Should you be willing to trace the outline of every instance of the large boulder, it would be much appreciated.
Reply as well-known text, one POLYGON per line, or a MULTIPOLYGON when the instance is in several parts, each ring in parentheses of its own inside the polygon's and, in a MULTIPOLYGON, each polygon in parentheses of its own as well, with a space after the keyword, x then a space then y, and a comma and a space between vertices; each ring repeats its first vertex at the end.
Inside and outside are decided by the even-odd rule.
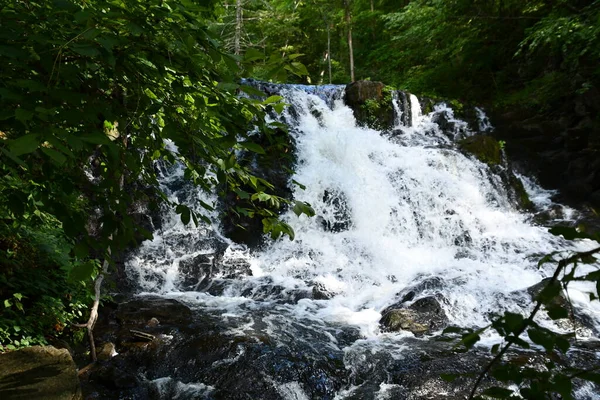
POLYGON ((459 142, 459 147, 465 152, 473 155, 481 161, 491 166, 494 165, 498 165, 502 163, 502 154, 501 147, 498 141, 491 136, 481 135, 475 135, 464 139, 459 142))
POLYGON ((380 323, 383 329, 389 331, 397 331, 404 330, 412 332, 414 335, 419 336, 432 333, 444 328, 448 325, 448 319, 438 300, 434 296, 429 296, 420 299, 411 304, 410 306, 406 307, 400 303, 392 306, 383 311, 380 323))
POLYGON ((361 126, 366 126, 374 129, 383 130, 388 130, 392 128, 394 124, 394 108, 393 110, 391 91, 383 83, 370 81, 356 81, 346 86, 345 93, 345 104, 352 109, 357 122, 361 126))
POLYGON ((115 315, 118 322, 122 325, 145 325, 154 318, 164 324, 182 324, 190 323, 192 313, 188 307, 176 300, 157 297, 144 297, 127 302, 119 305, 115 315))
POLYGON ((503 155, 503 144, 491 136, 483 135, 475 135, 466 138, 458 142, 459 147, 463 153, 473 156, 482 162, 488 165, 493 172, 500 178, 508 196, 517 207, 521 209, 530 211, 534 209, 534 205, 531 201, 521 181, 515 174, 507 160, 503 155))
POLYGON ((68 350, 55 348, 51 346, 36 346, 0 355, 0 399, 5 400, 21 399, 34 400, 38 399, 51 400, 75 400, 82 399, 82 395, 76 366, 68 350))

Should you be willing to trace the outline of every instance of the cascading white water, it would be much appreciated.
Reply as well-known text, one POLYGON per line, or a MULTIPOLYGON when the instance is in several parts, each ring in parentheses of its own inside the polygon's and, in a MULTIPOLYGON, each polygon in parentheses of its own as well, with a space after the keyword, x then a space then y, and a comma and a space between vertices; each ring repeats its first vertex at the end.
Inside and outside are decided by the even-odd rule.
MULTIPOLYGON (((410 333, 383 334, 379 325, 382 310, 398 301, 402 291, 432 279, 442 283, 422 290, 412 301, 424 296, 437 295, 451 324, 466 327, 482 327, 490 322, 491 314, 509 310, 517 312, 529 309, 533 300, 524 290, 551 274, 553 266, 537 269, 537 262, 542 255, 558 250, 583 250, 592 248, 595 243, 581 240, 575 247, 530 222, 531 216, 517 210, 501 180, 487 165, 460 152, 432 120, 432 115, 422 115, 418 99, 411 95, 410 126, 395 126, 401 133, 389 137, 371 129, 358 127, 351 110, 339 99, 331 104, 314 94, 288 88, 282 93, 294 109, 292 133, 295 137, 298 160, 294 179, 307 187, 294 189, 294 199, 310 202, 317 214, 315 218, 297 217, 290 211, 282 216, 296 231, 296 240, 280 239, 250 253, 218 235, 219 226, 184 227, 174 213, 166 214, 161 232, 155 232, 155 240, 145 243, 127 265, 130 274, 144 292, 157 292, 180 299, 195 307, 219 310, 229 323, 239 317, 239 325, 230 331, 234 335, 262 328, 271 336, 293 335, 294 341, 309 344, 317 336, 337 349, 337 341, 325 327, 355 327, 366 341, 345 349, 348 358, 379 346, 390 354, 401 353, 405 347, 394 343, 410 333), (214 244, 205 238, 210 231, 230 246, 224 258, 245 258, 253 276, 239 276, 219 293, 180 291, 180 263, 195 257, 215 253, 214 244), (329 298, 305 296, 297 301, 277 302, 286 294, 309 293, 316 287, 329 298), (265 284, 279 288, 274 295, 258 296, 265 284)), ((205 202, 214 203, 215 199, 196 191, 172 187, 182 171, 173 166, 165 175, 164 180, 168 193, 182 202, 193 204, 198 195, 205 202)), ((586 297, 587 285, 573 285, 570 296, 576 307, 594 321, 600 321, 599 302, 590 303, 586 297)), ((307 398, 295 382, 281 382, 279 393, 293 393, 285 398, 307 398)), ((527 180, 525 186, 542 207, 550 206, 549 196, 527 180)), ((451 111, 446 105, 435 108, 436 113, 451 111)), ((559 329, 541 315, 540 323, 559 329)), ((383 382, 379 394, 392 389, 383 382)), ((498 338, 488 337, 487 344, 498 338)))
MULTIPOLYGON (((325 192, 342 194, 348 209, 351 226, 344 232, 332 232, 323 229, 317 218, 297 218, 290 213, 284 217, 296 228, 296 241, 280 240, 253 256, 253 264, 260 274, 271 276, 275 283, 288 287, 320 284, 335 295, 332 299, 299 306, 301 313, 311 308, 320 318, 360 325, 365 335, 377 335, 381 310, 395 301, 400 291, 429 277, 442 276, 446 286, 438 290, 447 301, 444 306, 451 322, 463 326, 482 326, 488 322, 488 313, 502 309, 518 309, 517 301, 524 300, 513 293, 539 282, 549 271, 538 270, 536 264, 539 256, 566 246, 561 240, 547 233, 546 229, 534 226, 509 201, 502 185, 485 164, 464 155, 454 148, 434 147, 440 137, 431 137, 429 147, 419 138, 416 146, 396 144, 372 130, 357 127, 351 110, 338 101, 331 111, 322 100, 300 92, 286 95, 300 114, 296 136, 299 159, 295 180, 307 186, 306 190, 296 189, 295 198, 308 201, 325 220, 336 214, 335 205, 323 199, 325 192), (322 121, 313 116, 307 104, 319 109, 322 121)), ((430 118, 421 116, 416 105, 412 113, 412 127, 431 125, 430 118)), ((417 98, 411 95, 411 104, 418 104, 417 98)))

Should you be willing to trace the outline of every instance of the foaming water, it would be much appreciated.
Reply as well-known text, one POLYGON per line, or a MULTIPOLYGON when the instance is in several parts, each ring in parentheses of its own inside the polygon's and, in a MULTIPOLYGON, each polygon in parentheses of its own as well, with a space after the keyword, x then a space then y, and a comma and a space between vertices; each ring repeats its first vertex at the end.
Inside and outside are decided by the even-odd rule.
MULTIPOLYGON (((352 110, 343 104, 340 87, 331 86, 321 90, 300 90, 290 86, 280 91, 289 105, 281 119, 289 122, 296 146, 297 164, 293 179, 306 187, 295 186, 293 198, 311 203, 317 216, 297 218, 291 211, 281 217, 295 229, 296 239, 269 241, 258 250, 249 251, 219 234, 218 211, 206 213, 215 223, 184 226, 173 211, 165 212, 154 240, 145 242, 127 264, 128 276, 139 285, 140 292, 160 293, 221 317, 229 336, 266 335, 276 341, 278 348, 290 348, 315 357, 330 353, 342 360, 351 380, 336 393, 335 399, 359 398, 366 389, 371 398, 386 399, 405 395, 407 388, 385 379, 379 371, 406 357, 411 348, 405 340, 416 340, 410 332, 386 333, 378 325, 383 311, 414 289, 416 295, 404 302, 405 306, 422 298, 435 296, 452 326, 477 327, 488 325, 494 315, 504 311, 527 312, 534 305, 526 289, 552 274, 554 265, 537 268, 540 257, 554 251, 588 250, 598 244, 590 241, 567 242, 532 222, 533 215, 519 211, 498 171, 459 150, 453 140, 475 134, 446 104, 436 105, 430 114, 422 114, 418 98, 412 95, 394 96, 395 124, 393 135, 357 126, 352 110), (435 120, 442 114, 455 128, 449 135, 435 120), (352 381, 371 373, 372 388, 352 381), (216 256, 224 267, 223 271, 211 271, 216 256)), ((184 186, 182 167, 172 166, 163 170, 163 186, 171 200, 199 209, 202 202, 217 206, 216 196, 184 186)), ((586 297, 593 288, 578 283, 568 291, 574 306, 592 321, 600 321, 600 305, 586 297)), ((282 399, 314 398, 304 382, 272 376, 274 386, 282 399)), ((520 177, 538 209, 545 210, 557 207, 551 200, 552 192, 541 190, 532 180, 520 177)), ((553 323, 541 313, 538 322, 558 331, 569 330, 553 323)), ((479 124, 484 132, 493 129, 480 109, 479 124)), ((560 220, 569 220, 576 212, 562 206, 560 220)), ((482 341, 483 346, 499 342, 490 332, 482 341)), ((420 388, 426 398, 440 387, 420 388)), ((235 358, 218 361, 235 364, 235 358)), ((324 382, 323 393, 332 391, 324 382)))
MULTIPOLYGON (((452 323, 468 326, 480 326, 489 322, 488 314, 493 311, 517 308, 517 302, 511 294, 539 282, 548 272, 537 269, 537 257, 567 245, 544 229, 530 225, 526 217, 512 205, 498 177, 491 173, 487 165, 466 156, 453 147, 435 146, 441 138, 434 135, 423 144, 423 137, 416 139, 416 145, 394 143, 373 130, 357 127, 351 110, 338 101, 332 110, 322 101, 300 91, 286 96, 299 114, 296 139, 299 159, 295 179, 307 186, 306 190, 296 189, 295 197, 312 204, 319 218, 297 218, 291 213, 284 216, 296 229, 296 241, 281 240, 271 244, 263 251, 253 255, 253 263, 262 275, 267 275, 277 283, 286 286, 321 285, 335 296, 325 301, 317 300, 317 315, 323 319, 360 326, 364 335, 377 335, 381 310, 395 301, 402 290, 432 277, 443 277, 444 285, 435 291, 445 299, 443 306, 452 323), (333 221, 339 213, 340 202, 344 202, 348 228, 338 233, 323 228, 323 220, 333 221), (309 100, 320 109, 322 117, 318 119, 305 107, 309 100), (341 201, 330 201, 331 193, 341 201)), ((412 136, 416 127, 432 123, 417 111, 412 112, 412 136)), ((411 95, 411 103, 418 104, 417 98, 411 95)))

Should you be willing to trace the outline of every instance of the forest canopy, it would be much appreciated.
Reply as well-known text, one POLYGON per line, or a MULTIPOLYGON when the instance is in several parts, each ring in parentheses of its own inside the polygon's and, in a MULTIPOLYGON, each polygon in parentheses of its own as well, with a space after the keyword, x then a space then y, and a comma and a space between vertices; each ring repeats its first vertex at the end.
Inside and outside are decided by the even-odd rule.
MULTIPOLYGON (((245 0, 240 3, 243 10, 241 43, 243 48, 260 50, 266 54, 276 51, 302 53, 312 83, 347 83, 351 78, 351 61, 354 65, 356 79, 378 80, 417 93, 472 102, 549 109, 560 106, 561 101, 597 89, 600 77, 600 2, 587 0, 451 0, 415 0, 411 1, 367 0, 341 0, 332 2, 321 0, 275 0, 269 1, 245 0), (351 38, 354 60, 350 61, 349 42, 351 38), (331 76, 327 73, 331 60, 331 76)), ((235 6, 231 0, 220 17, 219 24, 225 43, 231 43, 231 26, 235 24, 235 6)))

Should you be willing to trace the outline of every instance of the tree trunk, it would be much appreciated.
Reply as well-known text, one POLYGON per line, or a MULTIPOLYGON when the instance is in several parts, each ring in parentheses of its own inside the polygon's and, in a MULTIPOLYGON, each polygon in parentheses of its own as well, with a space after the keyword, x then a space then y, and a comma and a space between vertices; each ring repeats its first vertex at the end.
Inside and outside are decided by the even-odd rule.
POLYGON ((243 19, 243 13, 242 0, 236 0, 236 21, 234 41, 234 55, 241 55, 241 39, 243 19))
MULTIPOLYGON (((99 315, 98 311, 101 298, 101 292, 103 281, 108 272, 109 267, 112 256, 112 250, 109 244, 102 266, 102 270, 98 274, 94 281, 94 299, 88 320, 85 324, 75 324, 76 327, 82 328, 86 328, 90 347, 90 356, 92 363, 97 362, 97 356, 94 336, 93 331, 99 315)), ((127 136, 125 133, 121 134, 118 130, 118 123, 115 123, 115 128, 110 133, 115 140, 120 137, 121 137, 125 150, 127 147, 127 136)), ((119 178, 119 189, 122 191, 124 187, 124 181, 125 175, 123 172, 119 178)), ((109 243, 113 241, 114 235, 112 234, 108 236, 109 243)), ((127 127, 125 127, 124 131, 126 133, 127 127)), ((116 229, 114 233, 115 235, 117 233, 116 229)))
POLYGON ((327 24, 327 50, 328 66, 329 84, 333 83, 332 82, 332 71, 331 50, 331 25, 328 21, 327 24))
POLYGON ((373 12, 374 12, 374 0, 370 0, 370 11, 373 12))
POLYGON ((351 81, 353 82, 355 81, 354 64, 353 50, 352 35, 352 20, 350 8, 350 4, 351 0, 344 0, 345 12, 345 21, 347 26, 348 32, 348 41, 349 51, 350 69, 351 81))

